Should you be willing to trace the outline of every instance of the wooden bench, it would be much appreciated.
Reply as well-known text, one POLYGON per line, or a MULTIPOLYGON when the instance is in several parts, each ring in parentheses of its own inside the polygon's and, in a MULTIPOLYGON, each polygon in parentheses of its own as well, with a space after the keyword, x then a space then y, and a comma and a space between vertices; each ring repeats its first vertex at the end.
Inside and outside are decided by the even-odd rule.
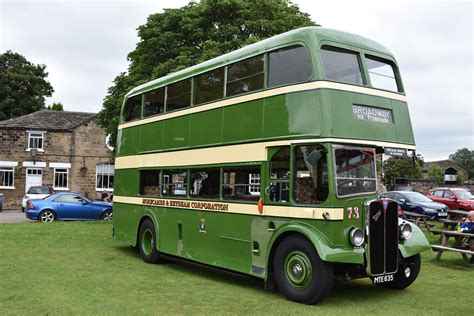
POLYGON ((431 245, 431 247, 433 250, 434 251, 449 251, 458 252, 466 254, 474 255, 474 251, 468 250, 470 249, 455 248, 438 245, 431 245))
POLYGON ((466 233, 455 231, 441 231, 437 230, 432 233, 440 236, 440 245, 431 245, 433 251, 437 251, 438 253, 435 259, 440 259, 444 251, 451 251, 461 253, 464 259, 468 259, 467 254, 474 255, 474 251, 467 249, 463 248, 463 243, 470 238, 474 238, 474 234, 470 233, 466 233), (455 240, 451 246, 449 244, 449 240, 452 236, 455 240))

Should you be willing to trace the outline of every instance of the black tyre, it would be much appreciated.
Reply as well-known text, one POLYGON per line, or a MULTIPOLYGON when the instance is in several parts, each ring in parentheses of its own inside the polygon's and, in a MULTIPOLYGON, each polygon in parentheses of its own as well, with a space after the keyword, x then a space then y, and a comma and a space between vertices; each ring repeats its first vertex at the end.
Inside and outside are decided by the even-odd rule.
POLYGON ((407 258, 403 258, 399 253, 398 271, 394 276, 394 280, 389 282, 378 284, 380 287, 392 289, 402 290, 411 285, 416 279, 420 271, 421 265, 421 258, 419 254, 407 258))
POLYGON ((140 226, 139 235, 138 246, 142 258, 145 262, 155 264, 161 261, 160 255, 156 247, 156 232, 154 224, 150 219, 146 219, 140 226))
POLYGON ((332 265, 321 260, 312 243, 302 236, 296 235, 288 237, 281 242, 276 250, 273 262, 273 267, 276 285, 282 294, 288 299, 297 302, 307 304, 314 304, 321 300, 331 289, 334 279, 334 273, 332 265))
POLYGON ((113 218, 113 214, 112 210, 107 210, 103 212, 101 216, 101 219, 107 221, 111 221, 113 218))
POLYGON ((44 223, 50 223, 56 220, 56 214, 51 210, 42 210, 38 216, 38 220, 44 223))

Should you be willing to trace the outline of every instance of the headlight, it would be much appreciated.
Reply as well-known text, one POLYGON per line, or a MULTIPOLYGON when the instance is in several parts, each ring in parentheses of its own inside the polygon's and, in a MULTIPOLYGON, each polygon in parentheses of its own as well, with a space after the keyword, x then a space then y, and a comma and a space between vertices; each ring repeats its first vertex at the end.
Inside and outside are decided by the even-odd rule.
POLYGON ((406 223, 402 223, 399 227, 400 234, 400 238, 406 240, 410 238, 412 234, 412 229, 410 225, 411 224, 406 223))
POLYGON ((438 212, 434 209, 424 207, 423 209, 425 212, 432 213, 436 213, 438 212))
POLYGON ((353 245, 357 247, 361 246, 364 242, 364 235, 363 231, 359 228, 354 227, 350 232, 349 237, 350 241, 353 245))

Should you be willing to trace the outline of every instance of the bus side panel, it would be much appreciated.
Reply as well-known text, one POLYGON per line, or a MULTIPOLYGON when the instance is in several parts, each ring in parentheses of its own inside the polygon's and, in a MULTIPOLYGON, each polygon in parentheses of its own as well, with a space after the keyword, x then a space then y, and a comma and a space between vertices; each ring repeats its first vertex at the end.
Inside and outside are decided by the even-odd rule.
POLYGON ((393 111, 394 120, 396 123, 396 127, 399 141, 403 143, 410 143, 414 138, 413 131, 408 108, 407 103, 395 100, 391 100, 392 107, 397 110, 393 111))
POLYGON ((164 121, 163 130, 163 148, 176 148, 185 147, 189 146, 189 137, 190 119, 190 115, 186 115, 184 116, 176 117, 164 121))
POLYGON ((223 108, 212 110, 204 112, 196 113, 191 116, 190 131, 190 142, 192 146, 197 146, 211 144, 220 144, 222 141, 222 135, 223 133, 222 128, 223 108))
POLYGON ((140 128, 133 127, 131 128, 127 128, 119 130, 118 138, 116 143, 120 144, 117 149, 117 156, 123 156, 135 154, 139 152, 140 148, 139 146, 140 144, 139 140, 140 136, 140 128))
POLYGON ((223 142, 232 142, 246 140, 262 139, 263 119, 263 99, 261 99, 223 108, 224 109, 223 126, 223 142))
POLYGON ((264 138, 293 135, 318 136, 321 134, 321 112, 319 100, 316 91, 305 91, 270 97, 265 99, 264 114, 264 138))
POLYGON ((174 255, 211 265, 230 269, 244 273, 250 273, 251 265, 251 254, 250 229, 253 216, 207 211, 203 211, 168 208, 155 208, 154 211, 160 226, 159 235, 159 250, 164 253, 174 255))
MULTIPOLYGON (((139 184, 139 172, 135 169, 115 169, 115 185, 114 192, 115 196, 138 196, 139 184)), ((115 202, 113 207, 115 211, 115 202)))
POLYGON ((160 121, 140 126, 140 152, 152 151, 162 147, 163 137, 163 121, 160 121))
POLYGON ((114 202, 113 206, 114 218, 113 222, 114 232, 114 238, 117 240, 123 241, 133 246, 136 246, 136 241, 138 229, 138 224, 141 217, 140 212, 140 206, 135 205, 131 204, 120 203, 114 202))

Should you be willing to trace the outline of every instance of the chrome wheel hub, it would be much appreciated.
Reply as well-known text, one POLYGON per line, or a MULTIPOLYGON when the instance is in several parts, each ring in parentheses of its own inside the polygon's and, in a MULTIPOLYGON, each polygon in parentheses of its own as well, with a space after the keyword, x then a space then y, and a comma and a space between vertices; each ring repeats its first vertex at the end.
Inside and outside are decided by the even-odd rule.
POLYGON ((293 270, 293 274, 296 276, 300 276, 303 272, 303 270, 300 264, 295 264, 292 269, 293 270))

